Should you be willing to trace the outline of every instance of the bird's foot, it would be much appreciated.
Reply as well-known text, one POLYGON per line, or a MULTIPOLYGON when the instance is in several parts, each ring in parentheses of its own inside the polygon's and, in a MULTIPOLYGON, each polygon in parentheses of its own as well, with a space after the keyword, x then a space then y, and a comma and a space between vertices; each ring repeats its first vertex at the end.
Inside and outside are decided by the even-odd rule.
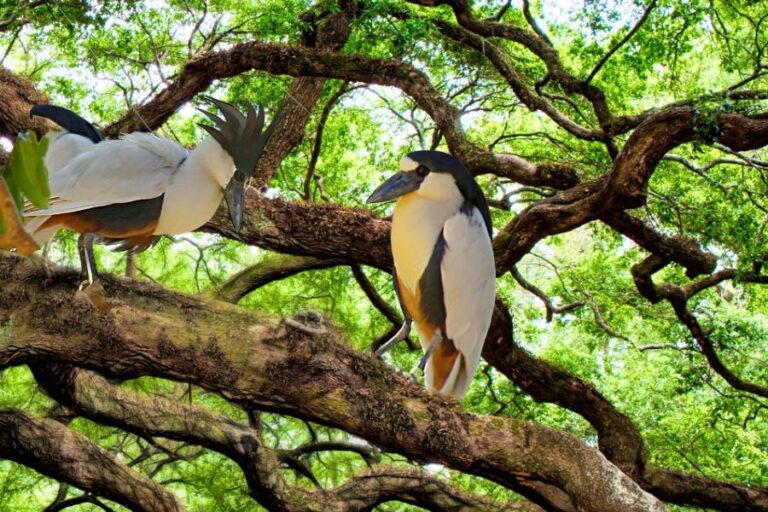
POLYGON ((429 341, 428 348, 424 355, 418 364, 413 370, 414 373, 417 369, 423 371, 424 373, 427 362, 432 355, 437 346, 442 342, 443 338, 442 334, 439 329, 438 329, 429 341))

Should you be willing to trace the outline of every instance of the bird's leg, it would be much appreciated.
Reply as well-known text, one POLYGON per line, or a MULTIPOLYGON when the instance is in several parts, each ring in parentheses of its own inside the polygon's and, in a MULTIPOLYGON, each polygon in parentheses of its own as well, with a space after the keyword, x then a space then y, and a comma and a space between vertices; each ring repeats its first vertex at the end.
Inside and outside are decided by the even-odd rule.
POLYGON ((418 368, 423 372, 427 363, 427 362, 438 345, 443 341, 443 337, 440 329, 437 329, 432 337, 429 342, 428 349, 419 363, 418 368))
MULTIPOLYGON (((98 277, 98 273, 96 268, 93 250, 93 246, 95 235, 92 233, 84 233, 79 236, 77 244, 81 265, 81 271, 87 281, 88 286, 92 285, 98 277)), ((82 289, 86 283, 84 280, 79 289, 82 289)))
POLYGON ((406 317, 400 329, 396 332, 394 336, 388 340, 378 348, 375 352, 375 357, 379 358, 386 352, 390 349, 397 343, 405 339, 409 336, 411 328, 412 319, 406 317))

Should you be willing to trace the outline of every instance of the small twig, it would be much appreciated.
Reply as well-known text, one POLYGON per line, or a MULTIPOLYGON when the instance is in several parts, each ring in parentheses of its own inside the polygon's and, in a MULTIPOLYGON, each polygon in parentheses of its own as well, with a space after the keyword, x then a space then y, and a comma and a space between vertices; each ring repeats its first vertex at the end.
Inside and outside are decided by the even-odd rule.
POLYGON ((651 11, 656 5, 657 0, 652 0, 646 8, 642 16, 627 34, 603 56, 598 62, 585 80, 585 83, 589 83, 613 54, 631 39, 649 17, 651 11))

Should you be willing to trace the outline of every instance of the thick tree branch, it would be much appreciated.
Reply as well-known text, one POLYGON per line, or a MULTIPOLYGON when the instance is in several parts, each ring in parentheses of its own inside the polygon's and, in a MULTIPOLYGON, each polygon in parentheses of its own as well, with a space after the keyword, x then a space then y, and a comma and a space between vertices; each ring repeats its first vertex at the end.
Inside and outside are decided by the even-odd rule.
POLYGON ((288 254, 310 256, 324 260, 331 259, 348 263, 359 263, 385 270, 391 269, 391 254, 389 244, 390 223, 376 216, 368 210, 347 208, 339 205, 288 202, 278 199, 267 199, 251 188, 246 191, 246 214, 241 231, 237 234, 233 231, 225 209, 221 207, 207 225, 202 229, 219 233, 229 238, 267 249, 288 254))
POLYGON ((0 341, 0 366, 52 361, 83 365, 120 378, 150 375, 191 382, 250 409, 264 409, 288 414, 342 429, 385 448, 418 460, 433 461, 507 485, 542 505, 558 510, 664 510, 662 505, 643 491, 604 457, 567 434, 517 420, 481 417, 459 412, 393 372, 378 361, 338 343, 332 330, 313 336, 232 307, 173 294, 148 285, 108 283, 107 291, 112 299, 112 313, 104 314, 71 297, 78 277, 73 273, 43 281, 16 257, 0 257, 0 322, 7 325, 12 317, 12 333, 0 341))
POLYGON ((374 59, 362 56, 340 54, 329 50, 249 42, 238 44, 224 51, 206 53, 187 62, 173 83, 146 104, 127 114, 104 130, 109 138, 124 132, 144 129, 143 119, 150 128, 158 128, 183 104, 191 100, 196 94, 207 89, 214 80, 226 78, 252 70, 263 70, 274 74, 294 76, 336 78, 348 81, 394 86, 402 90, 416 101, 422 109, 430 115, 445 136, 451 150, 464 161, 475 174, 493 173, 525 184, 542 185, 564 188, 573 184, 578 180, 573 170, 563 165, 533 164, 515 155, 490 153, 481 149, 466 139, 460 120, 460 112, 441 95, 430 82, 427 76, 410 65, 399 61, 374 59))
POLYGON ((134 511, 159 512, 178 512, 183 510, 172 494, 159 485, 116 460, 113 456, 82 435, 53 420, 33 417, 19 411, 4 409, 0 411, 0 458, 9 459, 32 468, 41 473, 119 503, 134 511))
POLYGON ((78 414, 100 423, 123 429, 143 437, 162 437, 210 448, 234 460, 242 468, 252 497, 269 510, 308 512, 368 510, 373 505, 392 500, 404 501, 427 507, 436 504, 453 504, 455 510, 503 510, 498 504, 473 496, 418 470, 380 467, 355 476, 337 489, 314 490, 289 486, 284 480, 279 465, 279 459, 286 455, 298 457, 314 451, 348 449, 357 451, 371 463, 377 460, 369 448, 331 443, 319 443, 290 450, 276 451, 265 446, 258 431, 201 408, 181 404, 177 401, 158 396, 147 396, 114 386, 98 374, 55 363, 32 366, 38 381, 53 398, 72 407, 78 414), (422 487, 423 492, 413 493, 416 486, 422 487), (383 478, 377 483, 377 475, 383 478))
POLYGON ((726 512, 763 512, 768 510, 768 490, 729 482, 722 482, 698 475, 649 467, 646 471, 643 478, 643 487, 667 502, 706 508, 714 508, 726 512))
POLYGON ((507 307, 498 299, 493 321, 482 354, 484 359, 529 394, 538 402, 554 403, 580 414, 597 430, 600 449, 611 461, 633 478, 638 478, 645 466, 646 452, 639 429, 629 418, 620 412, 592 385, 555 366, 533 356, 515 343, 512 337, 512 320, 507 307))
MULTIPOLYGON (((496 311, 483 353, 483 358, 538 401, 558 404, 583 416, 597 429, 600 448, 609 459, 641 482, 645 458, 644 443, 637 428, 632 421, 620 412, 590 384, 530 354, 513 343, 511 336, 511 322, 504 306, 499 306, 496 311)), ((391 255, 389 251, 389 223, 366 214, 361 220, 361 211, 326 205, 317 205, 313 208, 305 205, 265 199, 250 191, 246 201, 253 206, 251 210, 258 220, 254 225, 243 230, 243 241, 285 252, 309 254, 315 251, 325 255, 328 250, 327 240, 353 260, 385 270, 391 268, 391 255), (360 236, 371 234, 371 229, 378 232, 375 238, 367 242, 367 251, 355 252, 360 236), (264 212, 271 219, 286 218, 289 222, 276 225, 271 222, 262 225, 264 212), (317 234, 313 228, 317 223, 324 227, 317 234)), ((610 222, 633 240, 641 235, 642 247, 674 256, 676 260, 701 273, 714 261, 713 257, 695 247, 694 243, 681 239, 661 237, 639 220, 622 213, 611 217, 610 222)), ((231 236, 226 210, 221 209, 214 221, 217 230, 231 236)), ((710 502, 711 507, 728 511, 727 501, 722 503, 715 501, 710 502)), ((686 503, 694 503, 698 498, 693 494, 686 503)), ((745 487, 730 483, 722 485, 733 486, 740 489, 745 487)), ((670 487, 669 493, 678 492, 670 487)))
MULTIPOLYGON (((610 215, 621 210, 639 207, 645 203, 648 182, 661 158, 674 147, 697 139, 698 118, 695 109, 688 107, 676 107, 662 110, 642 123, 631 135, 614 162, 610 173, 591 181, 583 183, 532 205, 515 218, 494 240, 497 268, 497 272, 502 273, 515 264, 542 238, 567 231, 599 218, 609 219, 610 215)), ((735 114, 720 114, 714 122, 717 127, 719 141, 733 149, 754 149, 768 145, 768 115, 763 114, 751 117, 735 114)), ((694 274, 700 265, 694 265, 694 274)))
POLYGON ((366 511, 381 503, 394 500, 431 510, 465 512, 540 512, 541 508, 533 504, 517 503, 498 504, 461 491, 439 480, 433 478, 427 473, 421 470, 383 467, 373 469, 366 473, 355 476, 335 491, 339 501, 347 508, 340 508, 335 510, 351 510, 366 511))
POLYGON ((38 117, 30 120, 29 111, 32 106, 49 102, 47 97, 36 90, 30 79, 18 76, 0 65, 0 136, 7 137, 13 140, 18 133, 33 129, 40 135, 44 134, 51 126, 45 119, 38 117))

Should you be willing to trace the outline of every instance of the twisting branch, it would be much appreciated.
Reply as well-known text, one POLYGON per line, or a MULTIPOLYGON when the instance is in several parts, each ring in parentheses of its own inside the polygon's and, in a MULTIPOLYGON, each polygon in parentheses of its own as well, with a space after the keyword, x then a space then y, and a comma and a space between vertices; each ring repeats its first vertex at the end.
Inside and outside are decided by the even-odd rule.
POLYGON ((551 322, 554 314, 558 314, 574 310, 584 305, 584 301, 575 301, 571 303, 560 306, 554 306, 551 299, 540 289, 525 279, 520 273, 516 266, 514 266, 510 269, 510 273, 517 282, 525 289, 540 299, 545 306, 546 314, 545 318, 547 322, 551 322))
POLYGON ((242 270, 217 287, 215 295, 218 299, 232 303, 236 303, 250 293, 261 287, 278 280, 283 279, 304 271, 333 267, 342 264, 342 260, 329 258, 323 259, 310 256, 294 256, 283 254, 272 254, 253 265, 242 270))
POLYGON ((464 413, 427 394, 424 389, 396 374, 368 355, 354 351, 331 329, 312 336, 223 303, 209 302, 168 292, 147 284, 107 280, 106 287, 114 308, 105 314, 70 296, 79 280, 75 273, 53 275, 47 280, 33 278, 33 271, 17 258, 0 256, 0 322, 14 317, 12 336, 0 339, 0 367, 54 361, 75 365, 86 364, 118 379, 147 374, 195 384, 250 409, 265 409, 303 418, 345 430, 383 448, 419 460, 431 461, 487 478, 519 492, 545 507, 566 512, 588 507, 596 512, 665 510, 662 505, 597 452, 565 433, 510 418, 491 418, 464 413))
POLYGON ((159 485, 123 464, 87 438, 53 420, 33 417, 17 410, 1 409, 0 414, 0 458, 12 460, 30 467, 43 474, 114 501, 133 510, 144 512, 179 512, 183 510, 172 494, 159 485))
POLYGON ((355 279, 360 287, 377 310, 395 326, 399 326, 403 320, 401 315, 380 296, 370 281, 364 273, 360 265, 352 265, 350 268, 355 279))
MULTIPOLYGON (((360 454, 370 464, 378 462, 378 452, 375 448, 344 443, 314 443, 291 450, 274 450, 264 446, 259 430, 239 424, 226 417, 218 415, 201 408, 181 404, 174 400, 156 396, 144 396, 133 391, 116 387, 95 373, 57 364, 33 365, 37 379, 53 397, 71 405, 82 415, 98 422, 126 430, 146 438, 162 437, 199 445, 213 449, 234 460, 243 470, 250 493, 260 504, 272 510, 318 512, 329 510, 350 511, 363 511, 369 504, 402 499, 412 493, 412 485, 439 488, 444 492, 443 500, 465 500, 466 510, 503 510, 499 505, 460 491, 453 486, 417 470, 403 470, 381 467, 354 476, 345 484, 336 489, 316 491, 288 485, 282 476, 279 467, 279 461, 325 450, 350 450, 360 454), (411 483, 382 480, 376 493, 361 484, 377 475, 391 474, 411 479, 411 483)), ((430 498, 420 498, 416 503, 428 504, 440 498, 434 496, 430 498)))
POLYGON ((517 97, 530 109, 534 111, 539 110, 543 112, 562 128, 579 138, 590 141, 606 139, 605 134, 602 130, 598 130, 586 128, 573 121, 543 98, 537 95, 529 88, 524 79, 515 68, 510 57, 501 47, 465 28, 438 20, 433 20, 435 24, 443 34, 480 52, 489 59, 499 73, 506 81, 517 97))
POLYGON ((314 177, 316 181, 319 177, 315 175, 317 163, 320 155, 325 125, 333 108, 337 105, 343 96, 355 88, 345 81, 340 88, 334 93, 324 106, 319 118, 314 141, 307 172, 303 186, 304 200, 311 201, 311 184, 314 177))
MULTIPOLYGON (((149 101, 105 128, 105 135, 112 137, 125 132, 145 129, 144 124, 152 129, 159 127, 183 104, 210 86, 213 81, 237 75, 255 69, 298 77, 313 77, 336 78, 349 81, 398 87, 413 98, 422 109, 430 115, 445 138, 452 152, 460 156, 475 174, 493 173, 526 184, 564 188, 578 181, 575 171, 568 166, 555 164, 534 164, 515 155, 491 153, 483 150, 467 139, 460 122, 460 112, 437 91, 426 75, 407 63, 337 53, 329 50, 248 42, 234 45, 228 50, 205 53, 187 62, 172 84, 149 101)), ((295 123, 284 118, 284 123, 295 123)))
POLYGON ((699 345, 710 367, 734 388, 768 398, 768 387, 743 380, 726 367, 719 357, 712 341, 702 328, 694 314, 689 311, 687 303, 693 296, 726 280, 733 279, 737 274, 735 269, 724 269, 691 284, 684 288, 669 284, 655 285, 651 276, 666 266, 669 261, 657 255, 652 255, 632 267, 632 274, 638 291, 652 303, 664 300, 669 302, 678 318, 686 327, 699 345))

